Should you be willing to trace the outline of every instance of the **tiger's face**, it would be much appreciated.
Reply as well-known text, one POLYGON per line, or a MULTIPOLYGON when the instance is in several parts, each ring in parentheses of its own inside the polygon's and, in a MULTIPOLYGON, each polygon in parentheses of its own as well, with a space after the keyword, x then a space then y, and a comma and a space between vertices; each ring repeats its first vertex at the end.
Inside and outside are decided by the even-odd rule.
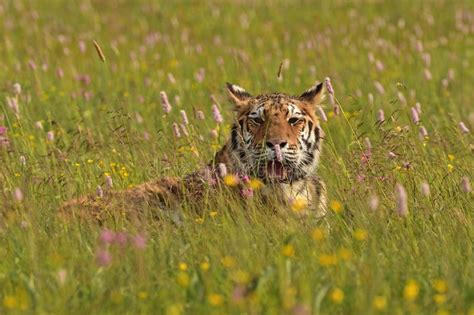
POLYGON ((286 183, 301 180, 312 174, 317 166, 319 158, 322 132, 317 118, 315 114, 316 108, 319 104, 323 95, 323 84, 318 84, 297 97, 280 93, 264 94, 254 97, 240 87, 232 84, 227 84, 228 93, 236 106, 236 120, 232 128, 230 145, 232 156, 243 172, 256 176, 267 182, 281 182, 286 183))

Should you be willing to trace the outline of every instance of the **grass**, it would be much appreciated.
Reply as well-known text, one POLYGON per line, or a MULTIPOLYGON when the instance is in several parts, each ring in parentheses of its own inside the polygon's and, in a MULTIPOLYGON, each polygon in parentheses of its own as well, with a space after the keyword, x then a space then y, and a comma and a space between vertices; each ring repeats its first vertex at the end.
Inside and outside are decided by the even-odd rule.
POLYGON ((206 4, 190 1, 169 2, 123 1, 8 1, 0 3, 0 114, 9 144, 0 148, 0 257, 0 313, 107 314, 127 313, 202 314, 277 313, 304 314, 474 314, 473 195, 461 189, 462 178, 473 179, 474 113, 473 105, 473 4, 467 1, 371 2, 357 4, 341 1, 319 3, 268 1, 253 3, 249 1, 216 1, 206 4), (184 201, 179 224, 174 218, 126 220, 118 209, 102 226, 73 218, 66 221, 56 214, 62 201, 95 191, 109 173, 116 189, 129 187, 159 176, 182 176, 207 162, 227 138, 233 111, 225 96, 224 83, 229 80, 254 93, 275 90, 296 94, 329 75, 344 113, 335 117, 329 104, 325 107, 329 120, 321 124, 326 136, 319 172, 327 184, 333 214, 319 222, 294 216, 272 214, 269 207, 254 200, 242 202, 224 190, 202 202, 184 201), (190 120, 189 137, 174 138, 171 125, 182 122, 179 110, 185 110, 190 120), (397 214, 396 183, 404 186, 408 199, 408 215, 397 214), (127 235, 129 242, 103 245, 106 229, 127 235), (13 84, 22 85, 17 116, 8 105, 6 97, 14 97, 13 84), (217 127, 211 115, 212 95, 224 116, 224 124, 217 127), (166 92, 174 109, 166 116, 161 108, 160 91, 166 92), (421 103, 420 123, 412 122, 411 107, 421 103), (375 193, 380 203, 374 212, 367 203, 375 193), (107 60, 102 63, 92 43, 96 40, 107 60), (385 110, 385 123, 376 123, 377 110, 385 110), (193 118, 198 109, 206 114, 204 122, 193 118), (420 187, 425 181, 430 187, 429 197, 423 194, 420 187), (464 134, 458 127, 461 120, 472 131, 464 134), (285 60, 281 80, 276 77, 280 63, 285 60), (372 149, 368 160, 366 138, 370 139, 372 149), (425 127, 429 136, 420 137, 419 127, 425 127), (216 140, 208 135, 213 128, 219 132, 216 140), (377 90, 376 81, 384 87, 384 95, 377 90))

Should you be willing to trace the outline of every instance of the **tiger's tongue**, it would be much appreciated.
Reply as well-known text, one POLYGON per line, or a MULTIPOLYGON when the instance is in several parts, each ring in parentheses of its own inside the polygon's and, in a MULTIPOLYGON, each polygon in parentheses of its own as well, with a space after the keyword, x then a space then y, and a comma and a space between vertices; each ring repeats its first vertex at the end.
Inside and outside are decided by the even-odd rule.
POLYGON ((284 178, 286 175, 286 171, 282 164, 283 163, 281 163, 277 161, 271 161, 267 163, 267 176, 273 178, 284 179, 284 178))

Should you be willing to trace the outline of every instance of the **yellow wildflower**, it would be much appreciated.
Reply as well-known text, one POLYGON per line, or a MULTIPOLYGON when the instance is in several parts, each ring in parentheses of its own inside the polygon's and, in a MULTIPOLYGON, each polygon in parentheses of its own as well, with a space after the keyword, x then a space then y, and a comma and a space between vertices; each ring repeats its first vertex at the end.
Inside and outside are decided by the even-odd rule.
POLYGON ((3 300, 3 304, 5 308, 9 309, 13 309, 17 308, 18 304, 18 302, 15 296, 10 295, 6 295, 3 300))
POLYGON ((288 257, 293 257, 295 254, 295 250, 294 246, 290 244, 287 244, 283 246, 281 252, 283 256, 288 257))
POLYGON ((210 217, 214 218, 213 217, 217 216, 218 212, 217 214, 217 211, 212 211, 209 213, 210 217))
POLYGON ((231 174, 227 174, 224 178, 223 180, 225 185, 232 187, 234 187, 238 185, 239 183, 239 179, 237 175, 231 174))
POLYGON ((331 210, 337 214, 341 213, 343 209, 342 206, 342 205, 339 201, 335 200, 332 200, 329 205, 331 210))
POLYGON ((319 258, 319 262, 321 266, 331 266, 336 265, 337 261, 337 259, 336 255, 322 254, 319 258))
POLYGON ((184 262, 180 262, 179 265, 179 269, 182 271, 186 271, 188 267, 188 265, 184 262))
POLYGON ((302 198, 296 198, 296 199, 292 201, 290 205, 293 212, 298 213, 305 209, 308 205, 306 200, 302 198))
POLYGON ((250 275, 246 272, 242 270, 237 270, 233 275, 232 277, 235 282, 241 284, 247 284, 250 280, 250 275))
POLYGON ((210 266, 209 262, 208 261, 205 261, 201 262, 200 266, 201 270, 205 271, 205 272, 209 270, 210 266))
POLYGON ((224 299, 223 299, 222 295, 214 293, 212 293, 208 295, 208 300, 209 304, 213 305, 214 306, 219 306, 223 304, 224 299))
POLYGON ((433 298, 433 300, 434 300, 436 304, 440 305, 446 302, 447 298, 445 294, 435 294, 433 298))
POLYGON ((324 239, 325 237, 325 233, 324 229, 320 228, 316 228, 311 232, 311 236, 313 240, 320 241, 324 239))
POLYGON ((385 309, 387 304, 387 301, 385 297, 383 296, 376 296, 373 300, 372 304, 375 310, 381 311, 385 309))
POLYGON ((453 161, 455 158, 455 156, 451 154, 447 154, 449 155, 447 156, 450 161, 453 161))
POLYGON ((90 164, 94 163, 94 160, 90 159, 89 159, 86 161, 90 164))
POLYGON ((148 292, 144 291, 139 291, 137 295, 138 299, 143 300, 147 299, 149 295, 148 292))
POLYGON ((254 190, 256 190, 260 189, 264 186, 263 182, 259 179, 255 178, 253 178, 248 182, 248 186, 254 190))
POLYGON ((236 263, 234 258, 230 256, 226 256, 222 258, 221 262, 225 268, 230 268, 234 267, 236 263))
POLYGON ((403 291, 404 297, 407 301, 412 301, 416 300, 419 294, 420 288, 418 284, 415 280, 409 279, 411 280, 408 280, 403 291))
POLYGON ((177 277, 176 280, 177 284, 184 288, 188 287, 190 283, 190 278, 188 274, 184 272, 180 272, 177 277))
POLYGON ((113 290, 110 294, 110 300, 115 304, 120 304, 123 300, 123 296, 120 291, 116 290, 113 290))
POLYGON ((354 233, 354 235, 355 239, 359 241, 363 241, 367 239, 368 235, 368 232, 366 230, 360 229, 356 229, 354 233))
POLYGON ((340 248, 338 251, 338 256, 344 261, 348 261, 352 258, 352 254, 351 251, 345 248, 340 248))
POLYGON ((436 292, 440 293, 444 293, 447 291, 448 287, 446 281, 445 281, 441 279, 435 279, 432 284, 436 292))
POLYGON ((343 303, 342 302, 344 298, 344 293, 341 289, 337 288, 335 288, 331 291, 330 296, 330 300, 337 304, 343 303))

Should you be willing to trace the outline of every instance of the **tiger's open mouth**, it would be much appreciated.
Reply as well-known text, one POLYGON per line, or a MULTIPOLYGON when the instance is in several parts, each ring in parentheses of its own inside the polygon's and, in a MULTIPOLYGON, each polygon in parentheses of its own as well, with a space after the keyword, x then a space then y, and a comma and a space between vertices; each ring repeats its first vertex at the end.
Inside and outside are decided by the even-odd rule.
POLYGON ((282 181, 286 179, 288 175, 287 169, 285 167, 282 163, 275 160, 267 161, 265 173, 267 179, 268 179, 276 181, 282 181))

